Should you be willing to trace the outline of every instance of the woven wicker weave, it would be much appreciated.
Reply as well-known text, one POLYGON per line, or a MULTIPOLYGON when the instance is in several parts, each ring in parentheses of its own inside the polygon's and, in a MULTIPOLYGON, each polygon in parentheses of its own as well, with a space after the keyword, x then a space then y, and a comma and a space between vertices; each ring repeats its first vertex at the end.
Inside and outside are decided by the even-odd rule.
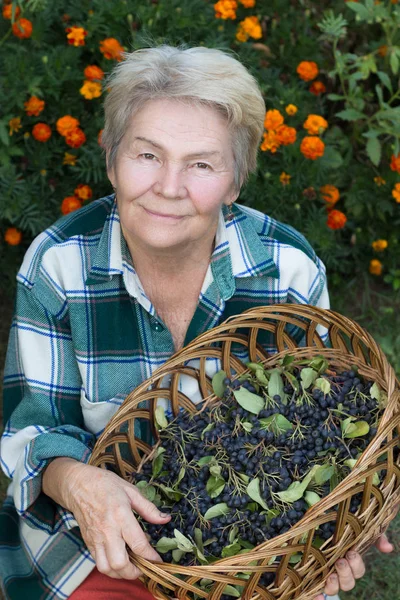
POLYGON ((262 598, 266 600, 310 600, 323 589, 326 579, 334 571, 334 563, 351 548, 363 553, 382 533, 394 516, 400 501, 400 459, 394 449, 400 447, 400 386, 392 368, 379 347, 365 330, 351 320, 337 313, 306 305, 281 305, 254 308, 230 319, 201 335, 171 358, 127 397, 96 443, 90 463, 103 468, 110 467, 128 481, 132 481, 132 474, 143 457, 151 452, 152 447, 134 436, 135 420, 147 420, 156 440, 158 436, 154 424, 154 412, 159 398, 168 399, 175 415, 182 409, 194 413, 200 409, 178 388, 182 375, 196 380, 202 399, 214 399, 210 378, 206 373, 206 359, 212 357, 221 359, 221 368, 229 375, 237 375, 247 371, 246 366, 230 350, 241 346, 248 351, 248 360, 265 363, 265 368, 270 368, 286 354, 293 354, 298 358, 325 357, 333 368, 349 370, 354 364, 365 378, 376 382, 387 393, 388 401, 375 438, 366 449, 349 475, 326 497, 309 509, 301 521, 285 533, 264 543, 248 553, 224 559, 207 566, 189 567, 164 563, 154 563, 129 553, 132 562, 142 570, 148 590, 157 598, 194 598, 194 594, 212 600, 219 600, 226 584, 242 586, 242 598, 246 600, 262 598), (317 526, 330 521, 336 521, 335 535, 318 549, 312 546, 317 526), (269 355, 258 341, 262 331, 272 334, 277 353, 269 355), (262 572, 276 572, 275 582, 267 587, 258 584, 262 572), (363 491, 361 507, 355 515, 350 512, 351 497, 363 491), (195 585, 203 578, 215 581, 212 591, 208 594, 195 585), (373 474, 386 469, 384 481, 378 486, 373 486, 373 474), (306 342, 299 347, 294 340, 300 330, 304 331, 306 342), (320 335, 321 327, 328 329, 329 341, 325 346, 320 335), (245 571, 252 574, 246 582, 234 575, 245 571), (291 556, 300 553, 302 559, 294 565, 289 562, 291 556), (199 368, 189 367, 186 362, 199 359, 199 368), (278 565, 272 562, 274 557, 281 559, 278 565), (164 384, 170 380, 169 388, 164 384))

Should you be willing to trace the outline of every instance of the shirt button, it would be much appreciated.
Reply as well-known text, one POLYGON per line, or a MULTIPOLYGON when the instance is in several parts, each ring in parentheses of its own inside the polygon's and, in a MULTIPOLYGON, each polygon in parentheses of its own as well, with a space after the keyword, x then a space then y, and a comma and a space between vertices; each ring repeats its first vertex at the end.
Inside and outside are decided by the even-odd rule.
POLYGON ((151 325, 152 329, 157 332, 160 332, 164 330, 164 328, 162 324, 157 320, 154 320, 151 325))

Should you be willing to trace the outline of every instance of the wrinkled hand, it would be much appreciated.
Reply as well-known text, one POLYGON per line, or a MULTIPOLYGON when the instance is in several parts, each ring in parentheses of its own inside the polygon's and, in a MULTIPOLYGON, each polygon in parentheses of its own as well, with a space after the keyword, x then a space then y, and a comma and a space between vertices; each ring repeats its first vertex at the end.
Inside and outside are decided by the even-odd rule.
MULTIPOLYGON (((324 593, 331 597, 338 594, 340 590, 348 591, 354 588, 357 579, 361 578, 365 573, 365 565, 359 553, 353 551, 349 551, 344 559, 338 560, 335 564, 335 568, 337 572, 332 574, 328 579, 324 589, 324 593)), ((384 533, 376 542, 375 545, 380 552, 387 553, 392 552, 394 548, 384 533)), ((324 600, 323 594, 319 594, 313 600, 324 600)))
POLYGON ((92 466, 79 464, 79 468, 70 470, 68 481, 68 505, 79 525, 82 536, 89 550, 96 562, 97 569, 111 578, 135 579, 141 574, 140 570, 129 561, 126 545, 136 554, 147 559, 162 562, 161 557, 150 545, 132 510, 133 509, 148 522, 156 524, 166 524, 171 517, 159 511, 157 507, 142 496, 135 486, 128 483, 113 473, 92 466))

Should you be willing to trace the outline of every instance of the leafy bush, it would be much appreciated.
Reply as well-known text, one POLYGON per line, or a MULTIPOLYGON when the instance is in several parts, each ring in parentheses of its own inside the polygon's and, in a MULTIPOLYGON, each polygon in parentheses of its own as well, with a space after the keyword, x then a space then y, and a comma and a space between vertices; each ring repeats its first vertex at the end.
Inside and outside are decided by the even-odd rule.
POLYGON ((104 77, 121 58, 121 50, 131 51, 155 43, 199 45, 233 50, 258 80, 266 102, 265 134, 261 146, 258 170, 243 189, 240 201, 289 223, 304 233, 327 265, 331 284, 340 285, 351 273, 369 272, 395 289, 399 287, 400 165, 399 42, 400 8, 397 0, 350 2, 293 2, 289 0, 190 0, 181 3, 176 0, 116 0, 112 2, 81 0, 21 0, 3 3, 3 17, 0 21, 1 92, 5 101, 0 121, 0 175, 1 265, 10 285, 23 253, 33 237, 66 212, 110 192, 99 134, 103 126, 102 103, 105 93, 104 77))

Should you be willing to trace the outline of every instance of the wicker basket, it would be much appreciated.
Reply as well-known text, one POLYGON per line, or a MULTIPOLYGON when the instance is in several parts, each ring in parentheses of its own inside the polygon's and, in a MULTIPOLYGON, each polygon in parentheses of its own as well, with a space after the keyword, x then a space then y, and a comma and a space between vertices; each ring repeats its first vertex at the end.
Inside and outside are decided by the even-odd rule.
POLYGON ((325 357, 333 367, 344 370, 356 365, 360 374, 368 380, 376 381, 388 396, 388 402, 380 422, 377 435, 365 450, 352 471, 331 493, 308 510, 303 518, 287 532, 260 545, 249 553, 220 560, 210 565, 189 567, 166 563, 153 563, 129 552, 131 561, 140 568, 149 591, 157 598, 204 598, 219 600, 226 584, 242 586, 242 599, 289 600, 310 600, 323 589, 326 579, 334 571, 334 563, 352 547, 362 553, 380 536, 396 513, 400 500, 400 460, 398 452, 400 428, 400 386, 392 368, 379 347, 365 330, 351 320, 337 313, 306 305, 282 304, 248 310, 201 335, 172 357, 149 378, 129 394, 96 443, 90 464, 104 468, 111 468, 128 481, 132 481, 132 474, 144 455, 151 453, 152 447, 134 436, 135 420, 147 420, 156 440, 158 436, 154 424, 154 411, 160 398, 169 400, 174 415, 181 409, 194 413, 200 409, 178 388, 181 377, 193 378, 203 399, 213 398, 211 378, 206 372, 206 359, 214 357, 221 360, 221 368, 229 375, 238 375, 247 371, 245 364, 232 351, 238 348, 248 352, 248 361, 265 363, 266 368, 270 368, 286 354, 293 354, 298 358, 311 358, 317 355, 325 357), (335 534, 318 549, 312 545, 317 527, 330 521, 336 522, 335 534), (276 572, 275 581, 266 588, 258 580, 263 572, 276 572), (278 353, 268 355, 259 340, 268 338, 273 341, 278 353), (350 512, 351 498, 363 492, 361 506, 355 515, 350 512), (209 595, 196 585, 203 577, 215 582, 209 595), (379 486, 373 485, 373 474, 386 469, 386 475, 379 486), (294 565, 289 562, 292 555, 301 553, 301 560, 294 565), (245 571, 252 574, 247 581, 234 576, 245 571), (303 331, 306 341, 299 347, 296 342, 303 331), (186 364, 197 358, 198 369, 186 364), (324 343, 323 328, 328 331, 329 341, 324 343))

